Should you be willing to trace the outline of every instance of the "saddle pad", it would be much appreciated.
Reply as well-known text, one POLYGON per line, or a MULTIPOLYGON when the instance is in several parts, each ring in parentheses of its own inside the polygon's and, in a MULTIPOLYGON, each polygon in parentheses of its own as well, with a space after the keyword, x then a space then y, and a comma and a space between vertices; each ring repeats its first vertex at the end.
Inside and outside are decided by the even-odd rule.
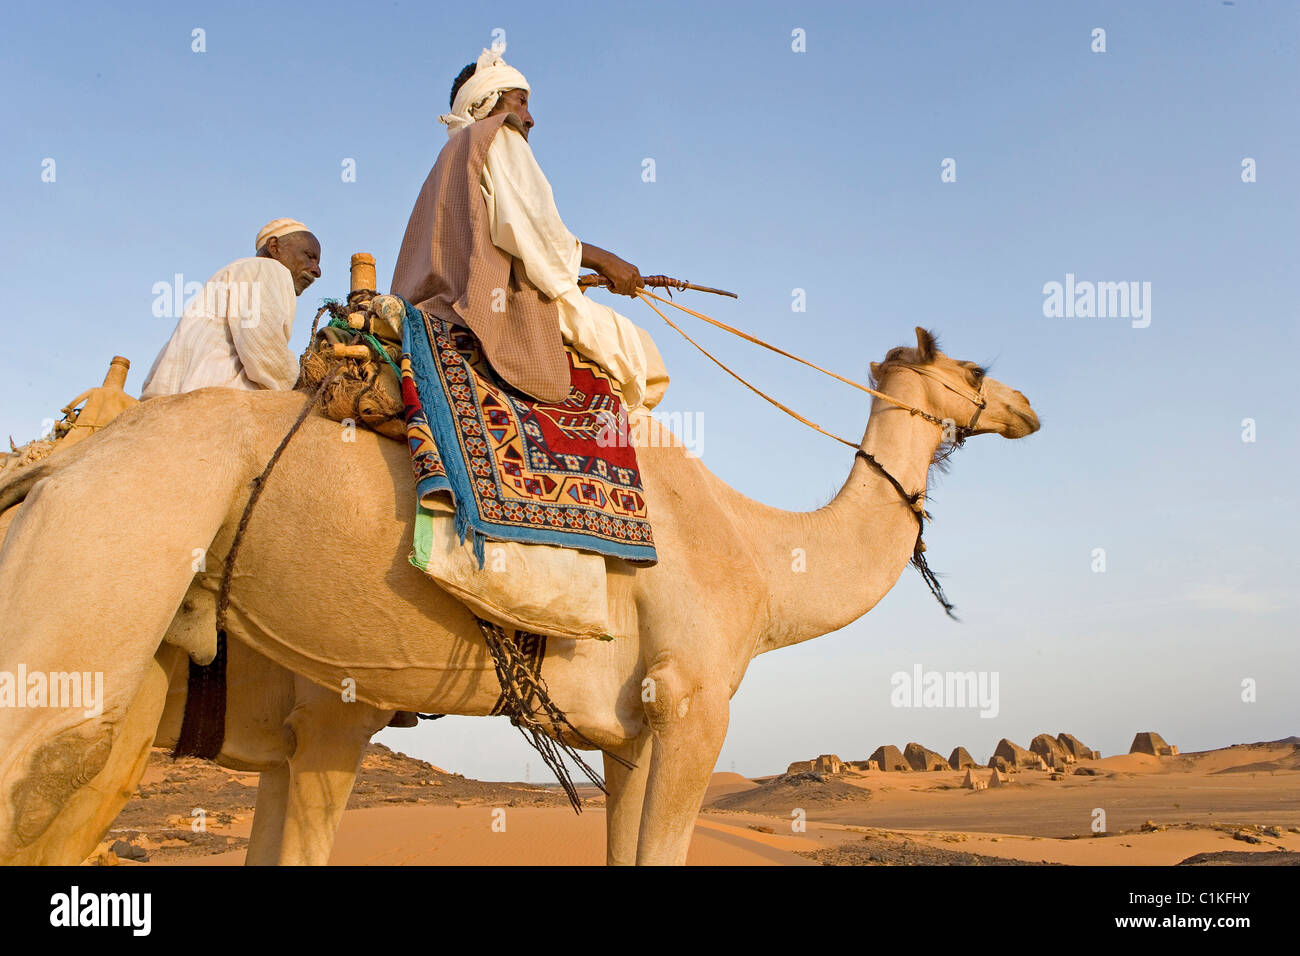
POLYGON ((507 386, 492 372, 472 331, 408 307, 403 329, 402 384, 408 440, 421 506, 435 512, 449 503, 455 508, 455 529, 462 542, 469 538, 480 568, 484 567, 487 540, 573 548, 646 566, 657 561, 635 450, 629 442, 617 440, 625 414, 617 386, 601 368, 569 349, 571 388, 567 400, 554 404, 539 402, 507 386))

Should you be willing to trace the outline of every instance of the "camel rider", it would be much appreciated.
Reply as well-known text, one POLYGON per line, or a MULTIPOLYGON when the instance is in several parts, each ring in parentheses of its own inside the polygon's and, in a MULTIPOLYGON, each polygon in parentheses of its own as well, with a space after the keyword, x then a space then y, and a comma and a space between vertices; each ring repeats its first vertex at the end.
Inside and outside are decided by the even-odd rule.
POLYGON ((530 86, 521 73, 505 63, 499 50, 485 52, 457 76, 451 91, 451 112, 440 117, 450 135, 417 199, 405 233, 391 286, 392 292, 435 316, 467 326, 477 335, 496 374, 515 388, 545 402, 563 402, 569 391, 569 368, 563 345, 568 344, 609 373, 619 387, 628 413, 647 403, 647 364, 651 369, 653 403, 668 380, 652 342, 625 317, 583 295, 576 282, 580 265, 606 276, 614 292, 631 296, 645 283, 636 267, 608 251, 580 241, 562 224, 550 186, 527 141, 534 122, 528 106, 530 86))
POLYGON ((293 389, 299 376, 299 358, 289 347, 296 310, 296 298, 320 276, 320 243, 302 222, 284 218, 271 221, 257 233, 254 257, 240 258, 217 271, 187 306, 172 335, 156 359, 143 385, 141 399, 184 392, 210 386, 243 389, 293 389))

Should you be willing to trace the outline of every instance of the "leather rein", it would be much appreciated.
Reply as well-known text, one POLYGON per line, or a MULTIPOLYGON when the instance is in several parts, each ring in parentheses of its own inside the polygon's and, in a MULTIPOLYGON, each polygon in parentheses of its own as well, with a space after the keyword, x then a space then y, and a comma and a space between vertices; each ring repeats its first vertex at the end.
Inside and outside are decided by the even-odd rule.
MULTIPOLYGON (((956 424, 950 419, 942 419, 923 409, 906 403, 825 369, 749 334, 672 301, 639 288, 637 295, 669 325, 724 371, 762 398, 811 428, 854 449, 856 457, 860 457, 885 477, 914 515, 919 525, 911 562, 920 572, 930 591, 949 617, 956 620, 953 609, 935 575, 926 562, 923 538, 925 518, 930 517, 924 508, 925 491, 908 493, 894 476, 869 453, 855 443, 826 430, 759 389, 709 352, 655 306, 651 299, 678 309, 739 337, 775 352, 869 394, 940 427, 945 432, 956 424)), ((896 362, 897 367, 907 369, 934 380, 973 404, 974 411, 968 425, 955 427, 954 447, 960 447, 975 430, 986 404, 984 375, 980 375, 977 390, 959 387, 929 367, 896 362)))

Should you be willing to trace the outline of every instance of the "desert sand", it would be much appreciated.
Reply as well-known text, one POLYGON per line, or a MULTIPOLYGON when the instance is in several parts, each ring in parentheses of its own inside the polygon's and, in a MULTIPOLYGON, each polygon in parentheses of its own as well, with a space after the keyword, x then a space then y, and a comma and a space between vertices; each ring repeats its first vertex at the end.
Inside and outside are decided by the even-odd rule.
MULTIPOLYGON (((1018 771, 1002 786, 986 790, 962 789, 965 771, 802 773, 750 779, 735 773, 715 773, 696 825, 688 865, 818 865, 1054 863, 1073 865, 1172 865, 1182 863, 1300 862, 1300 746, 1290 740, 1167 757, 1132 754, 1078 762, 1079 772, 1018 771), (1105 811, 1105 833, 1092 832, 1097 809, 1105 811)), ((476 782, 372 744, 331 857, 333 865, 597 865, 604 861, 604 808, 599 790, 587 789, 585 813, 575 815, 556 788, 536 784, 476 782)), ((156 752, 139 790, 89 862, 131 865, 238 865, 244 861, 257 777, 156 752), (195 807, 204 808, 202 828, 193 823, 195 807)))

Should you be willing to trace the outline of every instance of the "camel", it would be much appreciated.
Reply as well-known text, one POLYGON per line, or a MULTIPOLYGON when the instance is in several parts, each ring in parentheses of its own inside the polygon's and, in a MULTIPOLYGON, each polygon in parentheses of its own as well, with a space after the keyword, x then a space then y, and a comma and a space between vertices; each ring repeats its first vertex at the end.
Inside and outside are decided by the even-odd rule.
MULTIPOLYGON (((72 452, 0 487, 8 530, 0 556, 0 672, 90 671, 104 673, 103 713, 89 717, 79 708, 0 708, 0 862, 77 863, 96 844, 137 782, 152 739, 174 741, 180 714, 166 688, 182 683, 187 654, 204 663, 215 652, 214 594, 249 485, 302 407, 302 394, 209 389, 142 402, 72 452)), ((942 426, 876 398, 860 446, 885 472, 856 456, 835 499, 814 512, 789 512, 754 501, 726 486, 651 419, 639 456, 661 561, 640 570, 610 559, 610 606, 616 641, 550 641, 543 672, 552 697, 587 741, 606 751, 607 859, 611 864, 681 864, 729 722, 729 703, 754 656, 838 630, 868 612, 892 587, 911 557, 917 534, 916 516, 895 487, 921 492, 944 437, 942 426)), ((415 507, 406 448, 364 431, 349 442, 337 422, 310 415, 269 481, 238 554, 228 624, 232 692, 221 764, 262 772, 249 862, 325 863, 367 739, 398 709, 486 716, 499 695, 495 672, 472 615, 406 562, 415 507), (343 703, 340 687, 354 684, 357 703, 343 703)), ((1038 430, 1038 419, 1022 394, 939 351, 930 334, 917 328, 917 346, 894 348, 871 372, 882 391, 939 419, 971 420, 973 388, 980 387, 987 404, 971 433, 1020 438, 1038 430)))

